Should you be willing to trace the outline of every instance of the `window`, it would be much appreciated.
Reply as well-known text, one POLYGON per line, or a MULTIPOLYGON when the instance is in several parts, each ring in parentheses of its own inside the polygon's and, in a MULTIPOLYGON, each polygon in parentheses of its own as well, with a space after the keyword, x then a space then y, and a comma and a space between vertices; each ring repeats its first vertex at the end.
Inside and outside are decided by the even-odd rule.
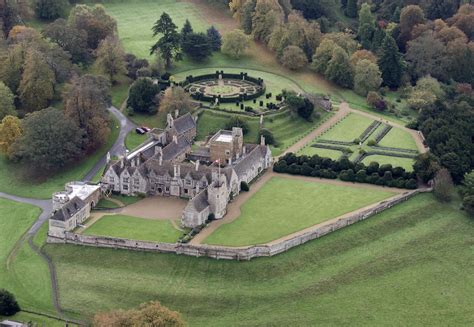
POLYGON ((135 184, 139 184, 140 182, 139 178, 134 178, 134 182, 135 184))
POLYGON ((184 193, 187 194, 188 194, 188 189, 184 189, 184 193))
POLYGON ((123 189, 126 190, 128 190, 128 185, 123 185, 123 189))
POLYGON ((225 150, 225 154, 228 155, 230 155, 230 150, 225 150))
POLYGON ((114 183, 114 177, 109 177, 109 181, 110 183, 114 183))
POLYGON ((124 177, 123 180, 124 183, 128 183, 129 182, 129 178, 128 177, 124 177))

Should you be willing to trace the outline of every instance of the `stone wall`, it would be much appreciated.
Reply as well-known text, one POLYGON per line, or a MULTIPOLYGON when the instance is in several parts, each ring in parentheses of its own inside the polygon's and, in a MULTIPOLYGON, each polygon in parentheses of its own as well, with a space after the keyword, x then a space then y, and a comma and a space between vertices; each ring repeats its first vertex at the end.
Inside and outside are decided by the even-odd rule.
POLYGON ((292 237, 290 236, 286 239, 268 244, 243 247, 234 247, 203 245, 197 245, 173 243, 160 243, 140 241, 108 237, 99 237, 70 233, 66 233, 65 237, 61 238, 53 235, 48 236, 48 243, 64 243, 100 247, 168 253, 180 254, 199 257, 204 256, 217 259, 242 260, 249 260, 253 258, 273 256, 286 251, 296 246, 300 245, 367 218, 383 211, 397 204, 405 201, 418 193, 432 191, 429 189, 416 189, 418 190, 409 191, 382 202, 375 206, 364 211, 335 220, 320 224, 306 230, 292 237))

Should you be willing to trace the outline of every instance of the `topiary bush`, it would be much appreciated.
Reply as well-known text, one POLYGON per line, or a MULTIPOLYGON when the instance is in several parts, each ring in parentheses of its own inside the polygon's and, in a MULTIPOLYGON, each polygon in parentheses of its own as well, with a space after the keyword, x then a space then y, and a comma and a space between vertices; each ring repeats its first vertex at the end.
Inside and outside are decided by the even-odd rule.
POLYGON ((248 192, 250 188, 248 184, 244 181, 242 181, 240 186, 241 190, 241 191, 248 192))

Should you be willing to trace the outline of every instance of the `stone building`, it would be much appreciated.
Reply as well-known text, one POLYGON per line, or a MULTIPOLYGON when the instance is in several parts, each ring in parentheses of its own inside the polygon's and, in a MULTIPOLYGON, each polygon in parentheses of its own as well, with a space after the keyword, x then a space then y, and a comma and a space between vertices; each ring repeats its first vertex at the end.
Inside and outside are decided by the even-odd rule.
POLYGON ((71 231, 75 228, 89 217, 91 209, 96 206, 100 198, 101 193, 99 185, 92 185, 81 182, 71 182, 65 185, 65 191, 55 193, 52 198, 53 208, 53 213, 49 221, 49 235, 63 237, 65 232, 71 231))

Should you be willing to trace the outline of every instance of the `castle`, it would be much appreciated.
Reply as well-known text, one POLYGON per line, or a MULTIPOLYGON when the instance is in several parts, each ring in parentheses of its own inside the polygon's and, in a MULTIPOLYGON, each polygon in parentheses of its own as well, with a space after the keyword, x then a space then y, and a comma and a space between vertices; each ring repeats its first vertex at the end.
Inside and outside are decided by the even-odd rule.
MULTIPOLYGON (((259 144, 244 144, 242 128, 234 127, 231 131, 221 130, 211 137, 204 146, 192 146, 196 135, 196 120, 190 113, 180 116, 177 111, 174 116, 167 114, 167 125, 165 129, 154 129, 150 132, 151 138, 131 152, 125 154, 113 161, 108 154, 106 167, 100 183, 102 193, 115 193, 130 196, 172 196, 189 199, 181 218, 182 225, 191 228, 202 225, 211 215, 216 219, 224 218, 229 201, 240 193, 242 182, 249 183, 263 171, 272 165, 271 149, 266 145, 262 136, 259 144)), ((65 227, 66 232, 73 229, 84 220, 69 218, 72 222, 65 227)), ((62 206, 71 204, 65 203, 60 204, 50 220, 61 219, 67 221, 66 217, 58 217, 62 206)), ((98 202, 82 201, 88 210, 98 202)))

